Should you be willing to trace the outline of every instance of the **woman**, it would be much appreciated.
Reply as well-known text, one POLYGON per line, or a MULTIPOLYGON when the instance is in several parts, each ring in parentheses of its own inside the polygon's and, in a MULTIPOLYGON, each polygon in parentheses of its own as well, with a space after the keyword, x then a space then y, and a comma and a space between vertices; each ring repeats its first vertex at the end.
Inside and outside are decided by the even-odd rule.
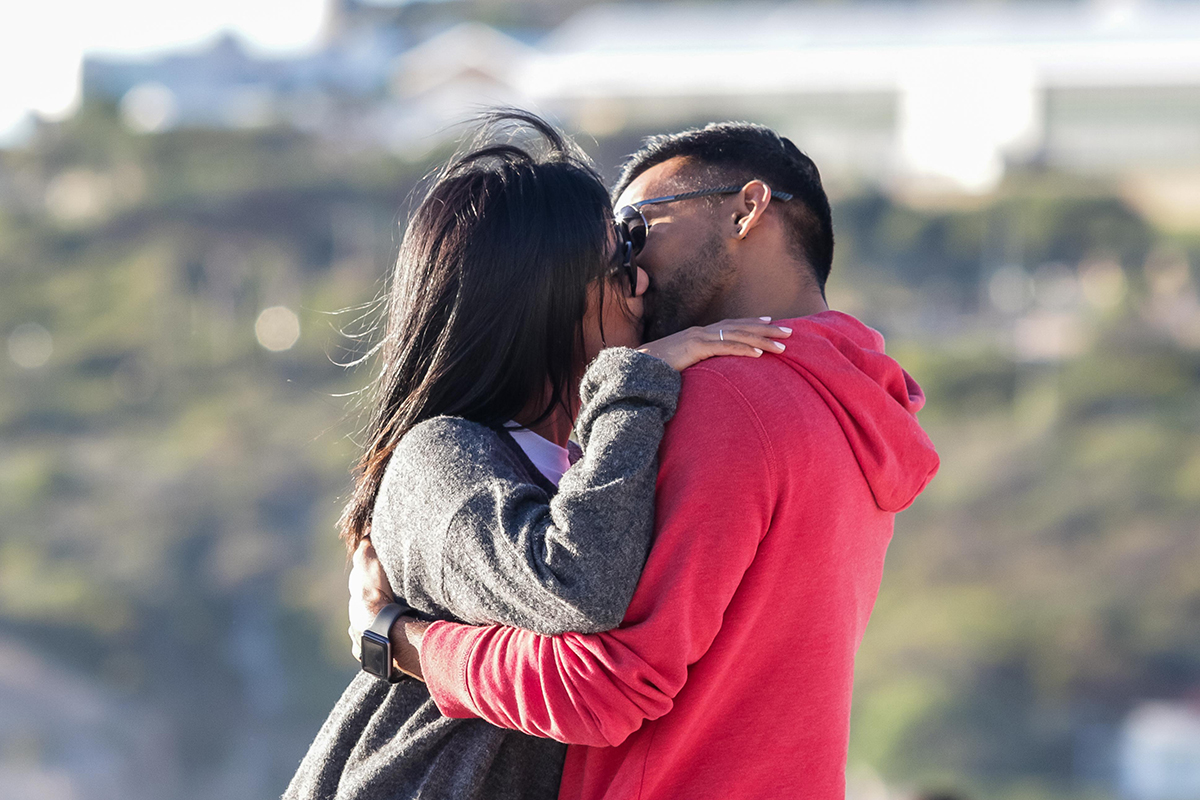
MULTIPOLYGON (((342 534, 352 551, 369 533, 394 591, 425 617, 518 626, 546 634, 613 629, 624 615, 646 557, 652 530, 656 450, 679 393, 679 370, 703 358, 725 354, 758 355, 784 332, 757 321, 736 321, 683 333, 638 347, 647 276, 623 256, 604 187, 584 157, 543 121, 523 113, 494 114, 484 136, 515 122, 541 149, 484 141, 448 165, 411 218, 394 272, 378 404, 356 486, 342 520, 342 534), (572 460, 567 439, 573 423, 581 450, 572 460)), ((363 672, 352 681, 322 728, 284 797, 290 798, 556 798, 565 746, 474 721, 442 718, 422 683, 408 678, 391 684, 363 672)))

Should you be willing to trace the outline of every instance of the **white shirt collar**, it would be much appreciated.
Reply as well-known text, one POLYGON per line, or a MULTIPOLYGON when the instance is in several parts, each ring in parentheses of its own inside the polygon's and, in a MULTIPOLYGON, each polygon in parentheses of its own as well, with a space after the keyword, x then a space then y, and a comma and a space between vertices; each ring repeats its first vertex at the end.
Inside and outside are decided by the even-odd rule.
POLYGON ((533 464, 550 482, 557 486, 563 475, 571 465, 569 450, 532 431, 518 426, 514 421, 504 426, 533 464))

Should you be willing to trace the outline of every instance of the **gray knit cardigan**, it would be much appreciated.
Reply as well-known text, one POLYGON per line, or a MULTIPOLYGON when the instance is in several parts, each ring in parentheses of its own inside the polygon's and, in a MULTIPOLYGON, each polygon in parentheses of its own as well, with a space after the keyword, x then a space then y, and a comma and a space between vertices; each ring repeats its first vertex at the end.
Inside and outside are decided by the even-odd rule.
MULTIPOLYGON (((460 418, 441 417, 422 422, 402 438, 388 466, 372 518, 372 540, 395 592, 425 618, 514 626, 549 635, 570 631, 593 632, 616 628, 627 609, 647 556, 653 528, 657 452, 665 424, 674 412, 680 386, 680 375, 663 361, 625 348, 604 350, 587 371, 581 386, 582 408, 575 427, 583 455, 562 478, 556 493, 508 436, 460 418)), ((317 735, 285 794, 286 800, 516 799, 552 800, 557 796, 566 745, 494 727, 484 721, 443 718, 422 682, 406 678, 392 685, 361 672, 348 686, 317 735)))

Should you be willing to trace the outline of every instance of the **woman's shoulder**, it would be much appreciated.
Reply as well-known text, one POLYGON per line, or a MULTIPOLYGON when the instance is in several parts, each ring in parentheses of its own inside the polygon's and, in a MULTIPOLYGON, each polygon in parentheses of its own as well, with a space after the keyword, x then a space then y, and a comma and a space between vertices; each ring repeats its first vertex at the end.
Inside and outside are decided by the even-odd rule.
POLYGON ((511 454, 498 433, 485 425, 454 416, 439 416, 424 421, 410 429, 401 439, 389 462, 384 482, 402 477, 408 482, 443 484, 447 481, 458 483, 472 482, 500 472, 508 473, 512 460, 511 454))
POLYGON ((423 421, 412 428, 401 438, 397 448, 397 452, 403 451, 407 453, 418 454, 429 450, 449 447, 454 448, 470 448, 481 447, 490 449, 502 444, 499 435, 490 427, 457 416, 438 416, 423 421))
POLYGON ((483 487, 491 486, 511 471, 511 457, 497 433, 486 426, 456 417, 443 416, 426 420, 411 429, 401 438, 388 463, 374 507, 372 525, 378 547, 386 545, 382 540, 388 531, 400 532, 415 524, 440 529, 441 523, 452 516, 483 487))

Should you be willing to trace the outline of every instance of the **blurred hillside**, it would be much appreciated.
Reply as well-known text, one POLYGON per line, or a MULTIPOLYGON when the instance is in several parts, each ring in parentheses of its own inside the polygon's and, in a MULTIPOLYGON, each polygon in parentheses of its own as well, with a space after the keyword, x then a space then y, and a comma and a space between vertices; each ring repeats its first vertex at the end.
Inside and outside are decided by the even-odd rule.
MULTIPOLYGON (((3 154, 6 204, 0 224, 0 328, 8 340, 0 397, 0 515, 0 613, 4 635, 92 678, 105 699, 157 714, 177 763, 177 796, 263 797, 277 795, 352 668, 343 643, 343 551, 332 530, 354 452, 347 403, 336 395, 362 385, 367 377, 331 364, 347 354, 334 330, 354 319, 323 314, 371 300, 384 273, 396 217, 412 174, 389 159, 358 160, 321 149, 288 132, 252 135, 187 133, 154 139, 129 137, 110 119, 85 115, 25 151, 3 154), (256 342, 256 320, 263 309, 282 305, 298 315, 302 333, 292 349, 273 353, 256 342), (43 345, 46 365, 23 370, 17 362, 37 363, 43 345)), ((55 762, 59 726, 51 718, 25 749, 33 760, 55 762)), ((132 755, 139 775, 158 768, 132 755)))
MULTIPOLYGON (((310 739, 355 668, 345 638, 344 554, 332 528, 356 449, 351 437, 360 421, 347 394, 366 384, 371 368, 341 368, 363 345, 337 332, 363 330, 398 240, 405 198, 438 154, 417 162, 272 127, 243 131, 176 129, 152 137, 130 134, 111 107, 95 106, 61 126, 45 126, 30 147, 0 154, 0 497, 0 783, 39 797, 267 798, 281 792, 310 739)), ((994 195, 933 206, 904 205, 881 194, 846 193, 834 202, 839 248, 830 302, 878 327, 930 397, 922 419, 943 455, 942 473, 918 504, 900 517, 879 604, 861 653, 851 760, 858 781, 875 774, 892 787, 954 786, 991 798, 1105 797, 1115 792, 1115 754, 1126 714, 1145 699, 1187 700, 1200 686, 1200 402, 1200 332, 1195 275, 1200 240, 1158 232, 1104 183, 1028 170, 1012 172, 994 195)), ((609 174, 633 140, 601 136, 594 146, 609 174)))

